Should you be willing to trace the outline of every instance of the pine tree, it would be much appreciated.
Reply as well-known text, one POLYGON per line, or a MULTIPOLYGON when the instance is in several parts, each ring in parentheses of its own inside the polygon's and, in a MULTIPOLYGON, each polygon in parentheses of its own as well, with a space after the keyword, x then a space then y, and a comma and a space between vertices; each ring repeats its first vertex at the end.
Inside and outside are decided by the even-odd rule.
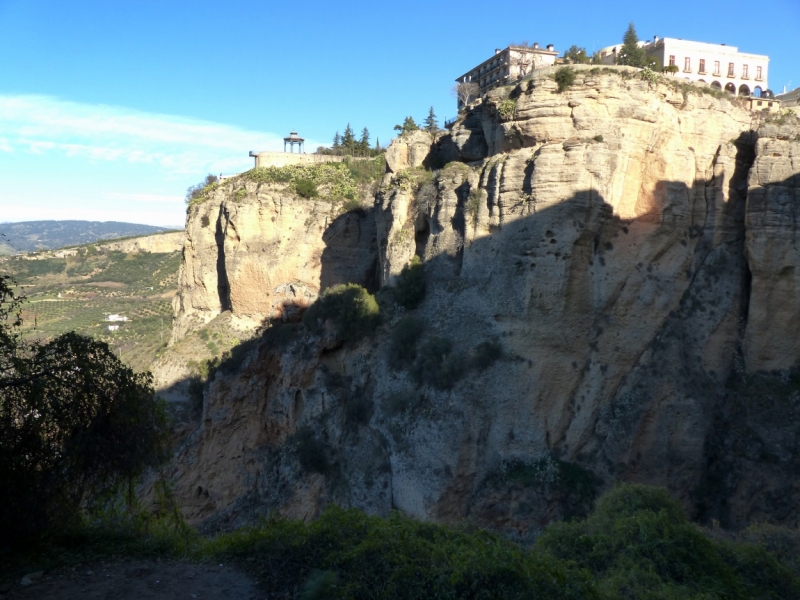
POLYGON ((355 140, 353 131, 350 124, 348 123, 345 130, 344 134, 342 138, 341 144, 347 151, 352 152, 354 148, 355 144, 355 140))
POLYGON ((436 118, 433 107, 431 106, 427 117, 424 121, 424 129, 433 135, 435 135, 439 130, 438 124, 436 118))
POLYGON ((395 125, 394 130, 400 131, 400 135, 413 131, 420 129, 414 120, 413 117, 407 116, 404 121, 402 125, 395 125))
POLYGON ((337 131, 334 137, 333 142, 333 146, 331 146, 335 149, 338 149, 341 145, 341 137, 338 131, 337 131))
POLYGON ((639 67, 645 67, 648 63, 646 52, 638 46, 639 39, 633 23, 631 21, 623 37, 623 45, 617 56, 617 64, 639 67))
POLYGON ((361 138, 359 142, 359 149, 365 156, 368 152, 369 148, 369 132, 367 127, 364 127, 362 131, 361 138))
POLYGON ((379 138, 376 138, 376 141, 374 150, 376 154, 381 152, 381 148, 379 140, 379 138))

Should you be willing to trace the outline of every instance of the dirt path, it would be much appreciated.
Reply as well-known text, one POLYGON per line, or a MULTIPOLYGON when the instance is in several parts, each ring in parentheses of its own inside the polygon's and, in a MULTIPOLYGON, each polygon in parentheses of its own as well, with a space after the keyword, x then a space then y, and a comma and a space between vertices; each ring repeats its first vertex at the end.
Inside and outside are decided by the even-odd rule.
POLYGON ((253 580, 240 570, 228 565, 190 563, 169 561, 139 560, 122 562, 102 562, 84 566, 59 568, 45 573, 26 586, 22 586, 19 581, 13 583, 11 589, 0 594, 0 600, 61 600, 84 599, 133 600, 137 599, 160 600, 224 599, 239 600, 262 600, 266 597, 257 588, 253 580))

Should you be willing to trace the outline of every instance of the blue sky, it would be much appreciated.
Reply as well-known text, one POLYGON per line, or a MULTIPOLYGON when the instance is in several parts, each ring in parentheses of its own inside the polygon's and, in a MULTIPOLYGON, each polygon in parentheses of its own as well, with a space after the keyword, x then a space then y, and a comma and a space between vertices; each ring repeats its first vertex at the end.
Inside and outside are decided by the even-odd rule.
POLYGON ((642 39, 656 35, 736 45, 743 51, 770 55, 769 85, 775 92, 800 86, 800 0, 772 0, 768 2, 675 0, 667 4, 622 0, 607 2, 577 0, 567 3, 444 1, 369 2, 175 1, 104 2, 80 0, 0 0, 0 221, 63 219, 121 220, 160 225, 183 225, 185 189, 210 173, 232 173, 252 167, 249 150, 282 149, 281 138, 294 128, 307 139, 307 151, 326 143, 349 122, 358 133, 365 125, 385 145, 393 135, 392 127, 408 114, 421 121, 431 105, 440 119, 455 115, 455 101, 449 92, 453 79, 512 41, 553 43, 560 52, 573 43, 591 50, 618 42, 631 20, 642 39))

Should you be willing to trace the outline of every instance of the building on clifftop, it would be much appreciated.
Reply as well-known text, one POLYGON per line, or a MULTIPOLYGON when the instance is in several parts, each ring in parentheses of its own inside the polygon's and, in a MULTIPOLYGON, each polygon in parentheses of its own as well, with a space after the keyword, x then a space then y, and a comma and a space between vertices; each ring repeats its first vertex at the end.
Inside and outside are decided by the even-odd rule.
MULTIPOLYGON (((510 45, 504 49, 496 49, 494 55, 469 71, 456 79, 456 84, 469 83, 476 83, 480 96, 499 86, 507 85, 524 77, 535 69, 553 65, 558 54, 552 44, 547 45, 546 49, 540 48, 538 42, 531 45, 510 45)), ((459 97, 457 109, 461 110, 466 103, 459 97)))
MULTIPOLYGON (((762 97, 772 95, 768 88, 768 76, 769 56, 738 52, 738 47, 685 40, 677 38, 660 38, 656 35, 652 41, 640 41, 639 45, 663 67, 674 66, 679 70, 674 75, 695 82, 706 83, 713 87, 735 95, 762 97)), ((617 54, 622 50, 622 43, 599 50, 602 64, 617 64, 617 54)))

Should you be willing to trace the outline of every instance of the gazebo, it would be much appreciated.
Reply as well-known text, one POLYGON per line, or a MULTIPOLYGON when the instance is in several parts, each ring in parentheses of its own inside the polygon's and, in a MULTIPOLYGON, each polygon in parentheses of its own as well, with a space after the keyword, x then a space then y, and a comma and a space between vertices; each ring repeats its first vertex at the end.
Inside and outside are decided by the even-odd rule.
POLYGON ((286 146, 288 142, 290 148, 290 152, 293 152, 294 145, 297 144, 298 145, 299 153, 303 153, 304 139, 301 137, 299 137, 296 131, 291 131, 289 136, 284 138, 284 152, 286 152, 286 146))

